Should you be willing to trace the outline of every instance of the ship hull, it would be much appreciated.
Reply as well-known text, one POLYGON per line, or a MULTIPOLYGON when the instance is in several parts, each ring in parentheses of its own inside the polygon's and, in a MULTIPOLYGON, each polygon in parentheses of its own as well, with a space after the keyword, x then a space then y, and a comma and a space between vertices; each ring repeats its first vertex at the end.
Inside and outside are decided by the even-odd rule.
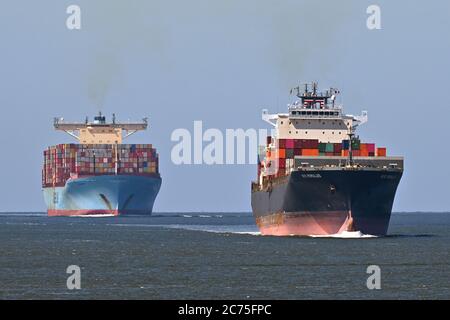
POLYGON ((76 179, 69 179, 63 187, 48 187, 43 189, 44 197, 47 208, 47 212, 49 216, 98 216, 137 215, 150 215, 153 209, 153 205, 161 185, 161 178, 157 176, 117 175, 101 175, 78 178, 76 179))
POLYGON ((391 214, 395 193, 402 175, 402 170, 364 169, 345 170, 341 168, 336 169, 308 170, 294 171, 288 176, 273 182, 271 186, 263 190, 252 191, 252 208, 258 227, 263 235, 277 235, 281 236, 290 235, 326 235, 335 234, 345 231, 359 231, 365 234, 378 235, 386 235, 391 214))

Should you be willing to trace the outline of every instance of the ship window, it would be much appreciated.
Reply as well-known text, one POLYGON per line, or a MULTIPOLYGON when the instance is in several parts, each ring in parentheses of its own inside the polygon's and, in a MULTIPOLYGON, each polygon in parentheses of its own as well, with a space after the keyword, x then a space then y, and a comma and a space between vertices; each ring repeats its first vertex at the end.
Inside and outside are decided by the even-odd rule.
POLYGON ((341 134, 341 132, 338 133, 341 134))
POLYGON ((298 134, 298 131, 296 131, 296 134, 298 134))
POLYGON ((331 133, 334 135, 334 132, 331 133))
POLYGON ((283 121, 281 121, 281 124, 283 124, 283 121))
POLYGON ((324 112, 325 115, 328 116, 331 114, 328 112, 324 112))
POLYGON ((313 115, 317 116, 318 114, 318 112, 317 111, 313 111, 312 114, 313 115))
POLYGON ((325 122, 322 122, 323 125, 325 125, 325 122))
POLYGON ((323 131, 323 134, 325 134, 325 131, 323 131))
POLYGON ((305 131, 305 134, 308 134, 308 131, 305 131))
POLYGON ((306 113, 307 115, 311 115, 311 111, 307 111, 306 113))

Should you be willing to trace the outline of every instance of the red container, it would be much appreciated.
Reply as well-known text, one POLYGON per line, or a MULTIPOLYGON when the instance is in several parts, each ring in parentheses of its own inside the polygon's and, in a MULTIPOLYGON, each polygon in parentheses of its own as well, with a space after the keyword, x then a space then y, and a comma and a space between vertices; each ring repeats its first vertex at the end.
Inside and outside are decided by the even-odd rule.
POLYGON ((334 153, 338 153, 340 154, 342 150, 342 143, 334 143, 333 147, 334 153))
POLYGON ((295 148, 294 151, 294 156, 301 156, 302 152, 301 154, 301 149, 299 148, 295 148))
POLYGON ((294 147, 294 139, 286 139, 286 149, 293 149, 294 147))
POLYGON ((286 139, 278 139, 278 147, 279 149, 283 149, 286 148, 286 139))
POLYGON ((318 140, 306 139, 302 139, 301 142, 301 148, 304 149, 318 149, 319 142, 318 140))
POLYGON ((278 158, 278 167, 281 168, 285 168, 286 164, 286 160, 284 158, 280 158, 279 160, 278 158))

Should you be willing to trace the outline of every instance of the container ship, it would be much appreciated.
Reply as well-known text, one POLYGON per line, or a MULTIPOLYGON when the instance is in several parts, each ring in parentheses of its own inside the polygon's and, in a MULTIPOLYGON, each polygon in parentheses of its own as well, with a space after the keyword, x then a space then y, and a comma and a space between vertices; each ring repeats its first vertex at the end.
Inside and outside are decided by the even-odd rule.
POLYGON ((142 122, 130 123, 117 123, 114 115, 111 123, 106 123, 106 117, 100 113, 91 123, 87 117, 84 123, 69 123, 55 117, 54 128, 65 132, 77 140, 77 144, 61 144, 48 147, 44 152, 44 162, 42 170, 42 182, 44 198, 49 216, 114 216, 126 214, 151 214, 154 202, 160 188, 162 180, 158 168, 158 154, 151 144, 122 144, 123 140, 136 132, 147 129, 148 121, 145 117, 142 122))
POLYGON ((288 105, 288 113, 278 114, 269 114, 267 110, 263 110, 262 118, 274 127, 273 134, 267 137, 266 145, 259 147, 257 180, 252 182, 251 199, 252 210, 261 234, 282 236, 293 235, 304 236, 341 234, 345 232, 357 232, 379 236, 386 235, 396 191, 403 173, 403 157, 387 156, 386 147, 378 147, 373 143, 363 143, 356 134, 357 127, 369 120, 366 110, 359 116, 343 114, 343 106, 336 103, 336 96, 341 92, 334 88, 318 93, 317 82, 290 90, 296 97, 295 102, 288 105))

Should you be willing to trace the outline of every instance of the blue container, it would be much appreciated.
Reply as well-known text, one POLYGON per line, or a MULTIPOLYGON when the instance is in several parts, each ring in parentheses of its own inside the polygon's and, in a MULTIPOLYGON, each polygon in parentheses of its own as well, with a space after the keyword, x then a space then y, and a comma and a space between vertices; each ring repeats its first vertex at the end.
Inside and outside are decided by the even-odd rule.
POLYGON ((343 140, 342 143, 342 149, 344 150, 348 150, 349 148, 349 140, 343 140))

